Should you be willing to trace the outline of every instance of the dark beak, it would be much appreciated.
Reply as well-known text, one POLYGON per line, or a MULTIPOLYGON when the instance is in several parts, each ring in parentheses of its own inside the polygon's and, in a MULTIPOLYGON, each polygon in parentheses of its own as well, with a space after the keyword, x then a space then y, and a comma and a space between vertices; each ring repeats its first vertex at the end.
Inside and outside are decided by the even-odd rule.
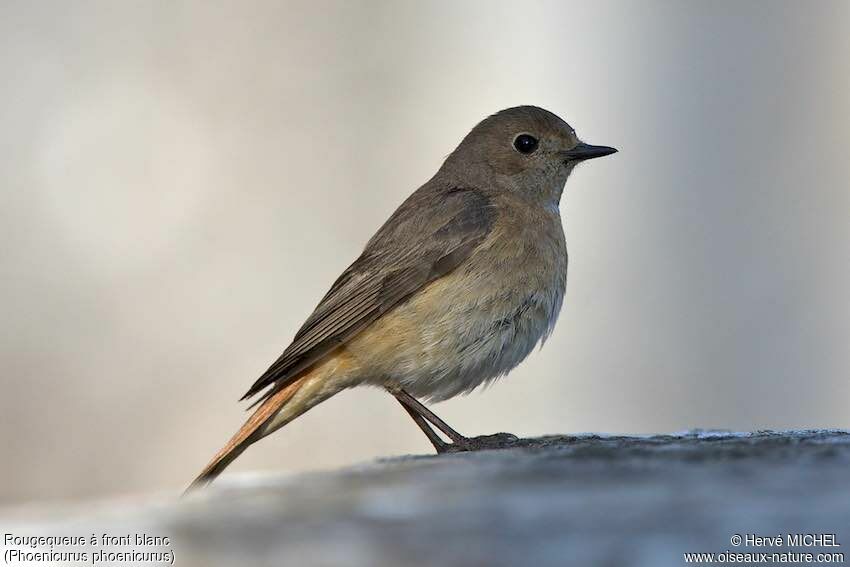
POLYGON ((604 146, 600 146, 590 145, 580 141, 574 148, 563 153, 563 155, 567 161, 581 161, 605 156, 618 152, 615 148, 604 146))

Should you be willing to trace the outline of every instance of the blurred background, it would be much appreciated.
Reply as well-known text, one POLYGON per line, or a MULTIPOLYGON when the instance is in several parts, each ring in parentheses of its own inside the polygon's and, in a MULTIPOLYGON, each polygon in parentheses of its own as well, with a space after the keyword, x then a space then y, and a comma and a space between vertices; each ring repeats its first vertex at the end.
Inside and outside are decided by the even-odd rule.
MULTIPOLYGON (((518 104, 538 104, 564 117, 587 142, 616 146, 621 153, 577 168, 561 203, 571 260, 568 290, 560 322, 544 348, 493 387, 434 407, 445 419, 467 435, 506 431, 527 436, 558 432, 662 433, 695 427, 736 429, 850 427, 850 11, 848 2, 235 2, 6 2, 0 4, 0 317, 0 416, 0 503, 83 498, 184 487, 247 416, 237 400, 284 347, 338 274, 355 258, 368 238, 406 196, 429 178, 468 130, 489 113, 518 104)), ((349 465, 382 456, 430 452, 430 445, 395 401, 378 390, 360 389, 337 396, 247 452, 228 472, 309 470, 349 465)))

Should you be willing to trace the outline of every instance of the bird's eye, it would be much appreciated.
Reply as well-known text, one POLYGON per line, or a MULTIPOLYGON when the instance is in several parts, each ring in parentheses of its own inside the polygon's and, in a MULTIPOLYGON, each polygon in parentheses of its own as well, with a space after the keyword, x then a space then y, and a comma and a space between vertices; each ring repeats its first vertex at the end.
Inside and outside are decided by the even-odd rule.
POLYGON ((538 140, 534 137, 528 134, 521 134, 514 139, 514 146, 517 151, 523 154, 531 154, 538 148, 538 140))

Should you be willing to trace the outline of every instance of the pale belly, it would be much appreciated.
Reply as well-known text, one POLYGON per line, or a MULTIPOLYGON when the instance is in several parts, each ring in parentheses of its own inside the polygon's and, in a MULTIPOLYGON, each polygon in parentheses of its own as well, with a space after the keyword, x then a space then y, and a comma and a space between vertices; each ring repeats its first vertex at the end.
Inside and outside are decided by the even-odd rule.
POLYGON ((466 266, 432 283, 379 320, 347 345, 347 350, 357 357, 361 365, 363 382, 399 385, 413 395, 427 400, 440 401, 468 391, 505 374, 518 365, 553 328, 562 304, 566 278, 566 252, 561 231, 559 241, 547 248, 548 254, 505 254, 506 250, 496 249, 477 257, 466 266), (483 265, 492 267, 485 270, 479 267, 483 265))

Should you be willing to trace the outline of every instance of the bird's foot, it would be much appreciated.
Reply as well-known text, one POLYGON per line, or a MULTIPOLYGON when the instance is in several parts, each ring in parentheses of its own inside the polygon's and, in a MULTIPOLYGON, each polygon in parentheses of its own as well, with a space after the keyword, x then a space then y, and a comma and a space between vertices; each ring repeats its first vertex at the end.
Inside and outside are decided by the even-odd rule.
POLYGON ((520 439, 512 434, 503 432, 494 434, 474 437, 462 437, 451 443, 444 443, 436 449, 438 453, 451 453, 510 448, 515 446, 520 439))

